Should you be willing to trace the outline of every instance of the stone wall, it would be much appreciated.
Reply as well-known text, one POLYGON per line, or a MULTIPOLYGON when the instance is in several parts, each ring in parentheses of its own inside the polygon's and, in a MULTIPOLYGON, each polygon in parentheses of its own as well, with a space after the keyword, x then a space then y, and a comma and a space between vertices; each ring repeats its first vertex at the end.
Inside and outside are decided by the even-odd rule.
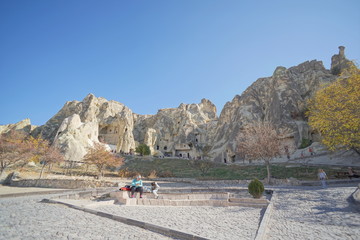
POLYGON ((23 179, 21 180, 14 180, 10 182, 10 186, 23 187, 35 187, 56 188, 70 189, 87 188, 108 187, 117 187, 118 183, 113 182, 84 180, 59 179, 23 179))

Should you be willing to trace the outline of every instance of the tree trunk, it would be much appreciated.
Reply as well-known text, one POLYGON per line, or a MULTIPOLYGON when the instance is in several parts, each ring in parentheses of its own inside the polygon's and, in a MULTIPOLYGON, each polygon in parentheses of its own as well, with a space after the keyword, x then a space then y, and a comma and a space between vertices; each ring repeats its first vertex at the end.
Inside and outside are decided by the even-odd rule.
POLYGON ((266 163, 267 173, 267 183, 270 184, 271 173, 270 172, 270 161, 266 160, 265 163, 266 163))
POLYGON ((0 168, 0 178, 2 176, 5 170, 5 168, 0 168))
POLYGON ((39 179, 41 179, 45 168, 46 164, 43 164, 40 174, 39 179))

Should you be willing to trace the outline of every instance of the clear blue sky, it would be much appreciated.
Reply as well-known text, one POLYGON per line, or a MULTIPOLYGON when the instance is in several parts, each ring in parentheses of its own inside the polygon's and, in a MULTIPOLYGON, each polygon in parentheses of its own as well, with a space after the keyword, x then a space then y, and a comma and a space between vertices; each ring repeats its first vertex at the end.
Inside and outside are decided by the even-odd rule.
POLYGON ((42 125, 60 110, 66 101, 81 100, 89 93, 125 104, 137 114, 154 114, 161 108, 177 107, 182 103, 199 103, 204 97, 216 104, 219 115, 226 101, 231 101, 236 94, 240 94, 258 78, 271 76, 277 66, 292 67, 305 61, 315 59, 323 61, 326 68, 330 67, 331 56, 338 53, 338 46, 344 45, 347 58, 360 62, 360 0, 301 0, 296 1, 254 0, 243 1, 239 0, 126 0, 0 0, 0 125, 14 123, 29 117, 34 125, 42 125))

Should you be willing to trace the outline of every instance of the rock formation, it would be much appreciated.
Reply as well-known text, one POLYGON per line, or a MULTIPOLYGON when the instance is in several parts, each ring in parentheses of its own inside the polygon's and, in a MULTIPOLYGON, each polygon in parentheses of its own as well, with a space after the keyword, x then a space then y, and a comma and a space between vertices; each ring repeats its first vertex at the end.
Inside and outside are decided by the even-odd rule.
POLYGON ((91 142, 101 141, 106 142, 113 151, 129 152, 135 148, 135 143, 133 135, 133 125, 134 123, 132 111, 121 103, 114 101, 108 101, 102 97, 98 98, 89 93, 81 102, 77 101, 67 102, 60 111, 45 124, 39 128, 38 132, 42 137, 58 144, 65 153, 66 159, 70 160, 79 161, 84 154, 87 147, 91 146, 91 142), (84 140, 87 137, 90 142, 84 140))
POLYGON ((305 118, 306 102, 322 84, 334 81, 336 77, 323 67, 322 61, 305 62, 297 66, 287 69, 284 67, 277 67, 273 74, 273 76, 259 79, 250 86, 241 96, 237 95, 233 100, 225 105, 220 115, 216 133, 214 139, 212 151, 216 161, 233 161, 238 159, 237 152, 238 139, 239 132, 244 126, 252 122, 262 120, 270 121, 276 124, 283 136, 283 143, 288 146, 290 150, 299 146, 302 139, 313 139, 310 129, 305 118))
POLYGON ((19 122, 14 124, 0 125, 0 134, 2 134, 6 133, 10 131, 21 131, 25 133, 25 134, 29 134, 36 129, 36 126, 32 125, 31 124, 30 119, 25 119, 19 122))
POLYGON ((99 142, 98 139, 98 126, 97 122, 87 122, 85 123, 81 122, 79 114, 74 114, 64 119, 58 130, 54 140, 54 144, 59 148, 64 155, 65 159, 73 161, 80 161, 87 152, 89 147, 93 147, 95 143, 99 142))
POLYGON ((77 101, 67 102, 60 111, 45 124, 34 131, 33 134, 49 140, 59 147, 64 154, 67 160, 80 161, 90 147, 96 142, 103 142, 107 144, 113 152, 129 153, 134 152, 138 143, 144 143, 150 146, 152 153, 160 156, 164 155, 186 157, 201 157, 201 148, 209 142, 217 121, 216 108, 209 100, 203 99, 200 104, 181 104, 178 108, 162 109, 155 115, 141 115, 135 114, 128 108, 122 104, 115 101, 109 101, 103 98, 89 94, 81 102, 77 101))
POLYGON ((178 108, 160 109, 156 115, 138 116, 135 122, 134 133, 135 139, 139 142, 144 142, 149 145, 153 152, 157 152, 157 154, 168 156, 176 156, 190 158, 201 158, 202 151, 201 148, 210 142, 213 134, 213 130, 217 123, 216 107, 209 100, 203 99, 200 104, 181 104, 178 108))
POLYGON ((202 158, 204 154, 203 150, 211 147, 210 154, 213 160, 220 162, 228 162, 240 160, 237 151, 239 133, 243 127, 254 121, 265 120, 273 122, 278 128, 283 144, 287 146, 290 151, 298 148, 303 139, 318 140, 308 125, 305 115, 306 103, 322 85, 334 81, 340 72, 346 68, 350 61, 345 58, 344 47, 339 46, 339 54, 333 56, 330 70, 325 69, 321 61, 308 61, 292 68, 277 67, 271 77, 260 78, 249 87, 240 95, 236 95, 232 101, 226 103, 218 118, 216 114, 216 106, 204 98, 199 104, 181 104, 177 108, 161 109, 154 115, 141 115, 133 113, 129 108, 118 102, 109 100, 89 94, 81 102, 75 101, 67 102, 59 112, 42 126, 35 128, 31 126, 29 119, 15 124, 0 126, 0 133, 15 129, 23 129, 35 136, 39 135, 53 142, 61 148, 68 160, 80 161, 90 146, 99 141, 107 143, 113 152, 132 153, 138 144, 144 143, 150 147, 152 154, 160 156, 175 156, 189 158, 202 158))
POLYGON ((348 68, 350 64, 354 64, 352 62, 345 58, 345 47, 343 46, 339 46, 339 54, 333 55, 331 61, 331 73, 334 75, 339 75, 344 69, 348 68))

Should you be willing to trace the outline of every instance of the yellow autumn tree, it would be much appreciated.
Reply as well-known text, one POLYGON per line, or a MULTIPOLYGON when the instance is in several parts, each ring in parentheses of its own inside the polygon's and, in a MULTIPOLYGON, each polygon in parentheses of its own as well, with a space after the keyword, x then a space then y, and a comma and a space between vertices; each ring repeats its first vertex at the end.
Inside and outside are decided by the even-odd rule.
POLYGON ((310 126, 319 131, 322 137, 322 142, 331 150, 339 149, 343 148, 355 150, 360 155, 360 71, 353 63, 336 81, 321 89, 315 94, 314 98, 309 101, 309 109, 308 113, 310 126))

